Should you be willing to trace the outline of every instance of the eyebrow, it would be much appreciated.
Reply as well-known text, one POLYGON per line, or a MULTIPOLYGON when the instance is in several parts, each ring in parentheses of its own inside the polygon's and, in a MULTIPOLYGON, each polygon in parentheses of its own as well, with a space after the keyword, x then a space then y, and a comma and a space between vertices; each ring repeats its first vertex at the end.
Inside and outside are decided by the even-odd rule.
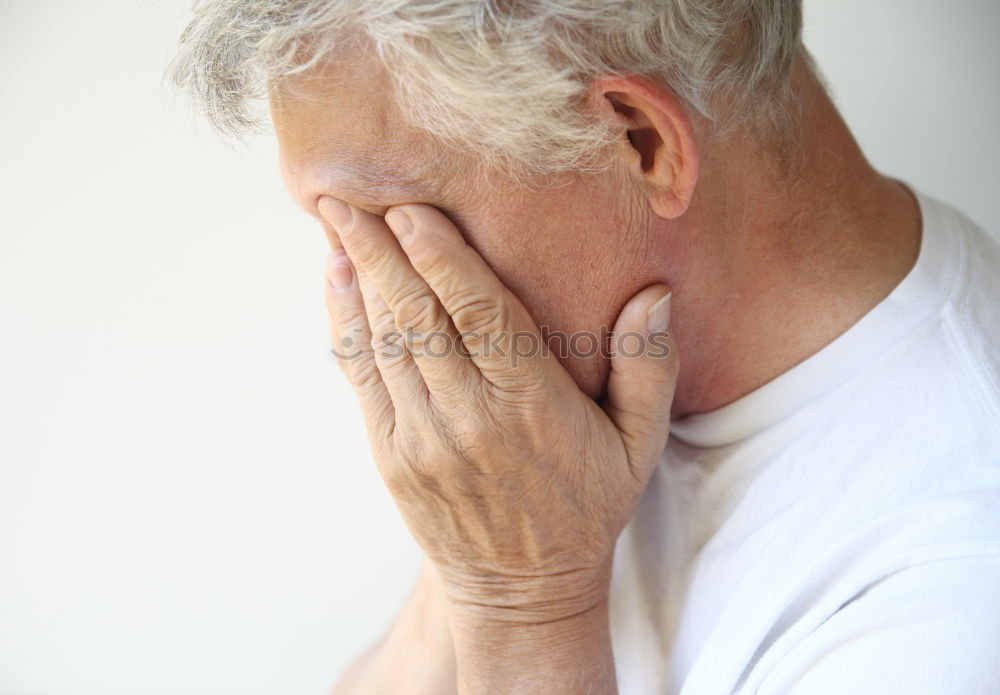
POLYGON ((356 160, 352 159, 339 162, 324 173, 324 181, 333 188, 357 194, 359 198, 363 198, 375 203, 386 202, 386 198, 414 198, 427 193, 429 185, 402 172, 397 168, 378 164, 371 160, 356 160))

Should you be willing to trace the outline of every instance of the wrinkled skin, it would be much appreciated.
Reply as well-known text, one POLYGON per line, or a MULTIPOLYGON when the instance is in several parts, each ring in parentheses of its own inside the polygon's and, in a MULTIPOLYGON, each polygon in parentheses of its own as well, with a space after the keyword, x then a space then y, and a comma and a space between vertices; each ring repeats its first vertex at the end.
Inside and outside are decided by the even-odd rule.
MULTIPOLYGON (((328 296, 335 345, 357 346, 343 363, 361 401, 376 462, 412 531, 444 579, 449 597, 457 605, 494 611, 514 621, 546 621, 587 610, 603 600, 615 539, 634 509, 665 441, 677 361, 676 350, 663 324, 649 337, 646 317, 667 288, 654 286, 636 296, 616 327, 616 334, 631 333, 634 342, 623 350, 634 355, 641 336, 650 338, 647 357, 614 356, 615 369, 603 409, 585 395, 552 354, 525 354, 514 362, 514 336, 540 336, 526 308, 495 276, 444 215, 429 206, 405 205, 393 208, 412 219, 412 232, 394 234, 381 217, 323 198, 319 210, 334 227, 345 250, 330 256, 328 296), (392 349, 397 332, 418 336, 408 350, 392 349), (440 345, 431 347, 418 338, 436 335, 440 345), (460 337, 464 350, 444 350, 460 337), (486 336, 500 337, 485 347, 486 336)), ((394 212, 386 217, 399 223, 404 219, 394 212)))
POLYGON ((272 112, 281 148, 283 177, 298 203, 322 222, 334 250, 328 262, 327 296, 333 345, 347 355, 341 364, 360 400, 374 459, 409 528, 429 558, 446 601, 459 692, 571 692, 570 680, 593 692, 614 692, 614 673, 606 608, 615 540, 633 512, 667 439, 679 354, 668 326, 671 299, 641 214, 640 191, 621 166, 600 175, 565 174, 532 191, 511 186, 500 175, 479 176, 473 161, 408 126, 389 98, 384 74, 342 66, 272 97, 272 112), (513 334, 541 340, 543 334, 604 336, 614 326, 614 336, 634 335, 645 341, 636 358, 605 350, 579 355, 538 353, 511 359, 513 334), (463 348, 430 357, 421 336, 436 334, 463 348), (390 350, 399 331, 419 337, 404 350, 390 350), (488 354, 483 346, 492 340, 503 352, 488 354), (403 234, 400 220, 409 219, 413 230, 403 234))
MULTIPOLYGON (((432 205, 447 215, 467 241, 483 257, 496 275, 522 302, 538 325, 552 332, 597 334, 610 328, 627 300, 644 287, 666 280, 659 252, 650 235, 640 192, 625 172, 616 167, 601 175, 565 174, 552 178, 544 189, 533 191, 511 186, 499 175, 476 176, 476 163, 468 156, 450 149, 407 124, 391 99, 386 75, 370 66, 346 64, 296 85, 293 92, 272 97, 272 111, 281 149, 282 170, 287 186, 302 207, 319 218, 317 200, 327 194, 381 216, 394 204, 418 202, 432 205)), ((584 392, 598 399, 602 395, 610 368, 607 360, 597 355, 563 359, 565 366, 584 392)))
POLYGON ((335 250, 328 266, 328 298, 335 347, 346 338, 363 353, 343 365, 361 401, 376 462, 407 523, 443 582, 460 692, 615 692, 606 600, 612 551, 666 441, 671 412, 706 412, 749 392, 828 344, 879 302, 911 268, 919 239, 919 215, 907 190, 871 169, 819 83, 800 66, 801 87, 815 96, 788 161, 766 149, 749 133, 716 142, 701 139, 669 90, 627 78, 602 85, 604 116, 625 119, 631 138, 616 143, 614 166, 603 175, 564 174, 536 192, 515 188, 496 175, 478 177, 473 161, 409 126, 390 99, 386 75, 359 60, 273 95, 272 106, 286 183, 300 205, 322 223, 335 250), (393 330, 436 327, 448 336, 473 331, 466 344, 475 347, 480 331, 566 332, 650 333, 647 318, 669 284, 685 297, 673 303, 669 358, 536 357, 515 364, 457 353, 431 360, 413 355, 379 356, 393 330), (393 211, 407 215, 416 230, 405 236, 393 211), (348 223, 337 214, 336 198, 353 206, 348 223), (678 343, 684 348, 684 373, 678 372, 678 343))

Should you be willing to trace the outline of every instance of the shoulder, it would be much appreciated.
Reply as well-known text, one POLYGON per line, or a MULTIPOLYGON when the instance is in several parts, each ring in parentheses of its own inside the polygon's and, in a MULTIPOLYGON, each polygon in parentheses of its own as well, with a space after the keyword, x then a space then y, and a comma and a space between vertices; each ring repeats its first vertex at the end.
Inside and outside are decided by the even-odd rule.
POLYGON ((840 608, 808 636, 797 643, 759 682, 753 691, 762 695, 820 695, 845 693, 891 695, 917 693, 928 695, 989 695, 1000 691, 1000 602, 1000 553, 991 553, 914 565, 884 578, 840 608))
POLYGON ((958 263, 956 282, 942 313, 943 322, 975 388, 996 424, 1000 427, 1000 243, 956 208, 926 196, 922 196, 926 226, 931 226, 957 251, 958 263))

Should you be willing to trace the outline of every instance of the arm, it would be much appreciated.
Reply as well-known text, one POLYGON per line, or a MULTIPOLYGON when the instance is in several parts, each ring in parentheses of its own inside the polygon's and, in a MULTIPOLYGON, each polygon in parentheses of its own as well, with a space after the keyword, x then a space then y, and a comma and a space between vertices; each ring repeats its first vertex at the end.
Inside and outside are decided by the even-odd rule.
POLYGON ((551 693, 611 695, 617 692, 615 670, 608 621, 607 602, 602 602, 593 608, 572 617, 539 624, 513 624, 477 616, 454 620, 456 649, 461 666, 458 671, 458 691, 462 693, 489 693, 493 695, 547 695, 551 693))
POLYGON ((386 634, 379 642, 371 647, 348 668, 330 695, 456 695, 455 657, 444 595, 433 567, 430 563, 425 563, 415 588, 386 634))

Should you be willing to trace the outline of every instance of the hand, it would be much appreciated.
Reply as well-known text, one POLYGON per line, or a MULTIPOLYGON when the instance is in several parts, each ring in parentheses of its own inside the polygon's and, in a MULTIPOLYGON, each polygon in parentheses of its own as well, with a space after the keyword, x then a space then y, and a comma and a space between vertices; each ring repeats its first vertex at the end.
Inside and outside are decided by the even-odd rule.
POLYGON ((624 307, 611 336, 612 368, 605 401, 599 405, 583 394, 553 354, 544 351, 539 330, 519 300, 509 292, 443 213, 423 204, 391 208, 384 219, 330 198, 323 198, 319 208, 343 245, 328 258, 328 299, 334 345, 363 409, 374 459, 409 528, 440 573, 449 602, 461 614, 475 613, 490 621, 537 624, 568 619, 605 602, 614 545, 644 489, 666 441, 678 362, 676 347, 668 331, 670 293, 665 286, 647 287, 624 307))

